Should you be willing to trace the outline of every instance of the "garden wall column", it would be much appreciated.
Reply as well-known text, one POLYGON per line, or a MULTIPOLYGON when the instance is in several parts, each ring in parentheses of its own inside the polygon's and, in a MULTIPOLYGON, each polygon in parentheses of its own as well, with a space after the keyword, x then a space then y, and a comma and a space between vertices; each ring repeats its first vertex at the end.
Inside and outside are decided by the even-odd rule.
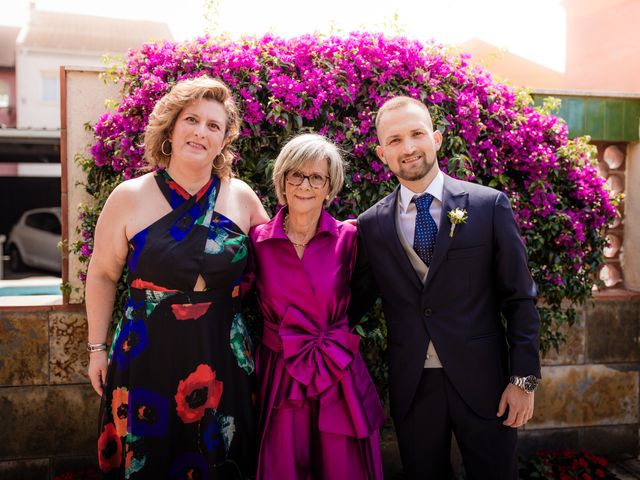
POLYGON ((626 187, 624 229, 625 233, 623 247, 624 251, 622 261, 625 283, 625 287, 629 290, 636 291, 640 291, 640 143, 629 143, 627 152, 626 187))
MULTIPOLYGON (((115 101, 119 100, 119 86, 112 82, 105 83, 100 76, 104 69, 61 67, 61 82, 63 86, 62 111, 62 158, 63 168, 62 189, 63 225, 66 220, 66 229, 63 236, 70 245, 81 239, 76 230, 79 222, 78 204, 90 201, 90 197, 78 183, 86 183, 86 174, 76 162, 76 155, 88 155, 88 150, 93 138, 92 133, 85 128, 86 123, 95 123, 99 116, 107 111, 105 104, 107 100, 115 101)), ((76 254, 70 254, 68 248, 64 250, 67 256, 63 260, 63 280, 67 282, 70 288, 68 302, 72 304, 83 303, 84 287, 77 275, 83 268, 76 254)))

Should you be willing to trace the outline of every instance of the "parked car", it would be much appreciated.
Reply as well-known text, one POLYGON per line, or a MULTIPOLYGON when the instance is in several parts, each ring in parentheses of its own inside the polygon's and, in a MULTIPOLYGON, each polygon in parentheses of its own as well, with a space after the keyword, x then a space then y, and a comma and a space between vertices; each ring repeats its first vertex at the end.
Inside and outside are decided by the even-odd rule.
POLYGON ((59 273, 61 269, 61 253, 58 247, 61 237, 61 209, 56 207, 31 209, 24 212, 18 221, 11 229, 6 247, 10 258, 9 266, 12 271, 17 272, 23 270, 25 266, 48 270, 59 273))

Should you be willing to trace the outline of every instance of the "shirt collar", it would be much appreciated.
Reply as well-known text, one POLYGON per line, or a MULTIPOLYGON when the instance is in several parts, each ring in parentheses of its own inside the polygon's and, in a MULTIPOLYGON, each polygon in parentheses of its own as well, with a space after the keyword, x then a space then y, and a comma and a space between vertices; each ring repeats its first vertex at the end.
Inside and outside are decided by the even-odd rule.
MULTIPOLYGON (((288 211, 288 207, 283 207, 278 212, 267 224, 262 225, 259 233, 256 239, 256 242, 278 238, 288 239, 288 238, 284 230, 284 218, 288 211)), ((318 223, 318 227, 315 236, 325 232, 337 237, 339 235, 338 228, 338 222, 328 213, 323 208, 318 223)))
POLYGON ((402 213, 406 213, 407 209, 411 202, 414 196, 418 196, 427 193, 431 194, 436 199, 441 202, 443 197, 444 179, 443 173, 439 170, 436 176, 423 192, 415 193, 403 185, 400 186, 400 202, 399 202, 402 213))

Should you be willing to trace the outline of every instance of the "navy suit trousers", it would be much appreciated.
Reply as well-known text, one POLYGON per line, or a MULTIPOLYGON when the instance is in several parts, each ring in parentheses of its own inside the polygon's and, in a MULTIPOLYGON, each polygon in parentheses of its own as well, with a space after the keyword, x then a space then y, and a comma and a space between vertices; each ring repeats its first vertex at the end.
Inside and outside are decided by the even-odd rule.
POLYGON ((478 416, 469 408, 448 379, 443 369, 424 369, 418 389, 407 416, 399 421, 394 421, 405 475, 409 480, 450 480, 453 476, 450 460, 451 432, 455 434, 463 459, 467 480, 517 480, 517 431, 502 424, 506 416, 489 420, 478 416))

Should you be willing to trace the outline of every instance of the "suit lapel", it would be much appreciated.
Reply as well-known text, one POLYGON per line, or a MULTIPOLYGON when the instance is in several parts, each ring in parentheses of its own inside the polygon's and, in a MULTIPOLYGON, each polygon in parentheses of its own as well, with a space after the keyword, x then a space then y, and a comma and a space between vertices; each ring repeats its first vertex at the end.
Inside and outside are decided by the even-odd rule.
POLYGON ((423 285, 421 280, 412 265, 400 241, 396 225, 397 198, 399 194, 399 186, 395 191, 384 199, 377 207, 377 218, 382 238, 389 240, 385 242, 392 256, 399 264, 402 270, 410 277, 417 288, 422 289, 423 285))
POLYGON ((453 238, 449 236, 451 227, 447 213, 457 208, 466 209, 468 202, 468 194, 463 188, 462 183, 444 174, 443 198, 441 215, 436 242, 435 248, 425 285, 428 285, 445 259, 453 238))

